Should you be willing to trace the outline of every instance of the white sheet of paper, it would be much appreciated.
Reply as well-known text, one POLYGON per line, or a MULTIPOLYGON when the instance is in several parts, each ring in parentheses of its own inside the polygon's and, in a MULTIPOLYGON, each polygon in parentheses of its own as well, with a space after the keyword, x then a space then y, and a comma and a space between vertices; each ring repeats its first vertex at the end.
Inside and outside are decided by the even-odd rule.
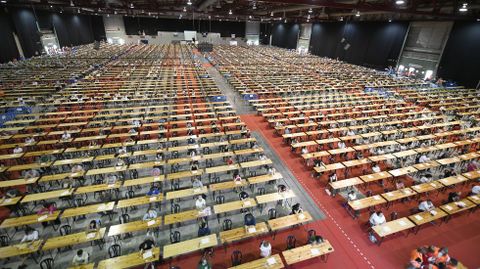
POLYGON ((436 187, 436 184, 435 183, 431 183, 429 184, 433 187, 436 187))
POLYGON ((154 182, 159 181, 160 181, 160 177, 155 177, 153 178, 154 182))
POLYGON ((477 196, 472 196, 472 199, 477 200, 479 200, 479 197, 477 196))
POLYGON ((273 257, 271 257, 267 259, 267 263, 269 266, 273 265, 277 263, 275 258, 273 257))
POLYGON ((390 193, 385 194, 390 197, 393 196, 393 195, 394 194, 390 193))
POLYGON ((311 254, 316 256, 319 255, 320 255, 320 253, 319 249, 315 248, 312 248, 311 250, 311 254))
POLYGON ((90 239, 95 238, 96 234, 96 233, 91 232, 93 233, 88 233, 86 236, 87 239, 90 239))
POLYGON ((211 240, 207 237, 208 238, 203 238, 200 240, 200 244, 205 245, 203 244, 208 244, 210 241, 211 240))
POLYGON ((251 202, 249 201, 245 201, 244 204, 244 206, 250 206, 251 204, 251 202))
POLYGON ((61 196, 66 196, 70 194, 70 192, 68 191, 63 191, 61 194, 61 196))
POLYGON ((383 229, 383 231, 388 232, 392 231, 391 230, 391 228, 387 226, 384 226, 383 229))
POLYGON ((112 188, 115 187, 115 184, 110 184, 109 183, 108 188, 112 188))
POLYGON ((10 198, 6 199, 5 198, 4 203, 9 203, 13 200, 10 198))
POLYGON ((116 166, 115 169, 118 170, 122 169, 122 166, 116 166))
POLYGON ((399 220, 399 225, 402 226, 406 226, 407 223, 405 221, 401 220, 400 222, 399 220))
POLYGON ((152 250, 148 250, 144 252, 143 255, 143 259, 147 259, 153 256, 153 254, 152 250))
POLYGON ((147 222, 147 226, 151 226, 155 224, 155 220, 151 220, 147 222))
POLYGON ((249 227, 248 229, 248 233, 255 233, 256 232, 256 228, 254 227, 249 227))
POLYGON ((420 220, 418 221, 423 220, 423 217, 419 215, 415 215, 415 219, 420 220))
POLYGON ((380 197, 378 196, 373 196, 373 199, 378 200, 380 200, 380 197))
POLYGON ((243 182, 239 181, 235 181, 236 186, 237 185, 239 185, 243 182))
POLYGON ((299 219, 301 220, 305 219, 305 215, 302 213, 301 212, 298 216, 299 219))
POLYGON ((449 205, 446 205, 445 208, 450 211, 450 210, 454 209, 449 205))
POLYGON ((156 201, 157 199, 157 197, 150 197, 149 200, 152 201, 156 201))
POLYGON ((104 206, 106 205, 102 205, 98 206, 97 210, 100 211, 104 211, 106 207, 104 206))
POLYGON ((43 215, 39 217, 38 218, 37 220, 39 221, 42 221, 48 218, 48 216, 47 215, 43 215))
POLYGON ((374 177, 372 175, 368 175, 367 178, 372 179, 374 177))

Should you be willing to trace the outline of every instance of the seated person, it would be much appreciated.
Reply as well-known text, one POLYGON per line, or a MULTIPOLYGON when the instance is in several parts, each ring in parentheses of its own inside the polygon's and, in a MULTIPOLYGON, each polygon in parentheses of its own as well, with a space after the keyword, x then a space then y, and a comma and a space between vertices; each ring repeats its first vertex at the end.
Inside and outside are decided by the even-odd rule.
POLYGON ((21 243, 27 242, 31 242, 35 241, 39 239, 39 235, 38 231, 34 229, 31 227, 27 226, 25 230, 25 234, 20 242, 21 243))
POLYGON ((197 269, 212 269, 212 267, 209 263, 207 259, 204 256, 200 261, 197 267, 197 269))
POLYGON ((211 232, 209 228, 205 222, 201 222, 198 230, 198 237, 206 236, 211 234, 211 232))
POLYGON ((206 201, 204 197, 204 194, 200 195, 198 195, 196 200, 195 203, 195 208, 198 210, 203 210, 206 206, 206 201))
POLYGON ((408 268, 421 268, 425 256, 423 255, 426 255, 427 251, 425 247, 420 247, 416 249, 415 249, 411 252, 410 259, 410 266, 412 266, 408 268))
POLYGON ((89 254, 81 249, 79 249, 76 254, 73 258, 72 263, 73 266, 88 264, 89 260, 89 254))
POLYGON ((192 182, 192 188, 197 189, 199 189, 203 187, 203 185, 202 181, 197 178, 195 178, 192 182))
POLYGON ((337 177, 336 173, 334 172, 330 174, 329 177, 329 182, 333 182, 337 181, 338 178, 337 177))
POLYGON ((199 167, 198 166, 198 162, 196 161, 192 163, 191 168, 190 168, 192 172, 194 171, 198 171, 199 167))
POLYGON ((264 258, 271 256, 271 252, 272 248, 271 244, 267 241, 265 240, 264 239, 260 245, 260 256, 264 258))
POLYGON ((94 219, 96 220, 91 220, 88 227, 87 232, 96 232, 100 229, 101 221, 98 219, 94 219))
POLYGON ((73 173, 77 173, 82 172, 84 171, 83 166, 79 164, 76 165, 74 165, 71 169, 72 174, 73 173))
POLYGON ((433 181, 432 175, 431 174, 428 174, 424 175, 420 178, 419 183, 428 183, 433 181))
POLYGON ((18 145, 17 144, 13 150, 13 154, 16 154, 23 153, 23 148, 22 148, 18 145))
POLYGON ((71 139, 71 134, 66 131, 64 131, 64 133, 62 135, 61 140, 63 140, 63 141, 71 139))
POLYGON ((455 202, 459 201, 461 197, 460 198, 461 192, 450 192, 448 197, 448 201, 449 203, 454 202, 455 202))
POLYGON ((349 192, 347 196, 348 200, 349 201, 353 201, 357 199, 357 195, 355 191, 354 192, 353 190, 349 192))
POLYGON ((252 213, 247 213, 244 217, 244 224, 246 227, 244 228, 248 229, 248 226, 255 226, 256 224, 256 220, 252 213))
POLYGON ((323 237, 319 235, 316 235, 309 238, 308 243, 314 245, 320 244, 324 242, 324 241, 323 237))
POLYGON ((146 251, 154 248, 155 246, 155 244, 154 240, 151 236, 147 236, 147 238, 139 245, 139 249, 141 252, 142 253, 146 251))
POLYGON ((420 211, 424 212, 433 210, 435 207, 430 199, 427 199, 427 200, 420 202, 418 208, 420 211))
POLYGON ((234 161, 232 157, 231 156, 229 157, 228 158, 226 162, 227 165, 233 165, 234 163, 234 161))
POLYGON ((288 189, 287 189, 286 185, 282 184, 279 184, 277 187, 277 192, 279 193, 283 193, 287 192, 288 189))
POLYGON ((243 191, 241 193, 240 191, 239 197, 241 201, 243 201, 249 198, 249 194, 247 192, 243 191))
POLYGON ((372 172, 375 173, 379 173, 381 170, 378 164, 376 163, 372 165, 372 172))
POLYGON ((114 174, 111 174, 107 176, 107 180, 106 184, 108 185, 112 185, 116 183, 118 179, 118 176, 114 174))
POLYGON ((157 211, 153 209, 149 209, 144 215, 142 219, 144 221, 148 221, 154 219, 158 217, 158 215, 157 211))
POLYGON ((26 138, 25 141, 26 144, 30 144, 35 143, 35 139, 32 137, 30 136, 26 138))
POLYGON ((307 147, 303 147, 301 150, 301 154, 308 154, 309 152, 307 147))
POLYGON ((156 196, 160 194, 160 190, 158 186, 156 185, 155 185, 151 187, 149 191, 148 191, 146 195, 149 196, 156 196))
POLYGON ((303 212, 303 210, 300 204, 301 203, 297 203, 292 206, 291 215, 294 214, 298 214, 303 212))
POLYGON ((28 180, 29 179, 35 178, 40 176, 40 174, 37 170, 33 169, 32 169, 25 172, 24 177, 24 179, 28 180))
POLYGON ((20 195, 20 191, 16 188, 10 187, 11 188, 7 188, 4 194, 0 199, 0 204, 1 204, 7 199, 11 199, 16 197, 20 195))
POLYGON ((430 161, 430 157, 429 159, 426 154, 422 154, 424 155, 421 155, 419 159, 419 163, 423 163, 428 162, 430 161))
POLYGON ((480 194, 480 185, 475 185, 474 187, 473 185, 471 192, 473 195, 477 195, 480 194))
POLYGON ((370 222, 371 226, 375 226, 380 225, 386 223, 386 219, 384 215, 381 211, 377 211, 373 213, 372 214, 369 219, 369 224, 370 222))

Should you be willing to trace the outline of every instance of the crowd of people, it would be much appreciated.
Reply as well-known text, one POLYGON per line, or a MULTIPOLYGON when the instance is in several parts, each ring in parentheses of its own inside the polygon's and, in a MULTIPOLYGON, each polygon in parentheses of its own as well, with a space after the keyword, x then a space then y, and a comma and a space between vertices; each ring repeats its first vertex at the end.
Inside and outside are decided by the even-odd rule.
POLYGON ((422 246, 413 250, 411 253, 410 258, 409 265, 408 269, 455 269, 459 268, 460 262, 454 258, 450 257, 448 247, 439 247, 432 245, 428 246, 422 246))

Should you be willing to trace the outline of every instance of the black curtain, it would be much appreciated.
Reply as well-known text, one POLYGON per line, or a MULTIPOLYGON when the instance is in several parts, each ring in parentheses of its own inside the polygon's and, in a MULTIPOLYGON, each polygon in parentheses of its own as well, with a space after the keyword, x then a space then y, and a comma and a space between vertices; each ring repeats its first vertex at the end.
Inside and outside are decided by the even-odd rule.
POLYGON ((104 25, 103 16, 91 16, 91 23, 93 32, 94 40, 98 41, 105 40, 106 40, 106 34, 104 25))
POLYGON ((437 72, 439 77, 446 79, 453 80, 466 87, 476 87, 480 79, 480 22, 461 22, 459 21, 454 23, 454 25, 452 29, 441 59, 439 67, 437 72))
POLYGON ((230 37, 233 33, 237 37, 245 37, 245 22, 235 22, 199 20, 194 21, 185 19, 160 19, 144 17, 128 17, 124 17, 125 30, 127 35, 137 35, 144 31, 146 35, 157 35, 158 31, 166 31, 181 32, 185 31, 210 32, 220 33, 222 37, 230 37))
POLYGON ((9 15, 4 9, 0 9, 0 63, 4 63, 10 61, 14 59, 18 59, 19 57, 18 49, 16 45, 15 40, 13 36, 14 31, 14 27, 9 15))
POLYGON ((94 33, 92 25, 91 16, 78 14, 51 14, 52 23, 55 29, 59 43, 61 47, 66 46, 74 46, 91 43, 95 40, 94 37, 94 33))
POLYGON ((300 29, 300 25, 295 23, 278 23, 273 25, 271 33, 272 37, 272 45, 277 46, 283 48, 292 49, 296 49, 300 29))
POLYGON ((261 23, 260 26, 260 34, 259 38, 260 40, 260 44, 267 45, 271 44, 270 43, 270 38, 272 31, 272 24, 268 23, 261 23))
POLYGON ((12 18, 13 24, 23 50, 26 59, 35 55, 40 55, 43 48, 40 39, 40 35, 38 31, 35 15, 32 9, 20 8, 18 9, 12 9, 10 14, 12 18))
POLYGON ((382 69, 390 65, 395 65, 408 29, 408 22, 394 22, 390 23, 386 22, 326 22, 312 24, 312 34, 310 44, 310 48, 312 53, 323 57, 338 58, 349 63, 382 69))

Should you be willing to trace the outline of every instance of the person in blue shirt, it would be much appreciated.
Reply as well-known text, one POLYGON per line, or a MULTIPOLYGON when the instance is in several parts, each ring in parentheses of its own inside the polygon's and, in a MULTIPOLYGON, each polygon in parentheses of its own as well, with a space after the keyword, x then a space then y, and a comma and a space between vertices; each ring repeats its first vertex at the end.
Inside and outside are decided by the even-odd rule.
POLYGON ((210 235, 211 232, 209 228, 205 222, 201 222, 201 223, 198 230, 198 237, 207 236, 205 235, 210 235))
POLYGON ((244 217, 244 225, 247 226, 255 226, 256 224, 256 220, 252 213, 247 213, 244 217))

